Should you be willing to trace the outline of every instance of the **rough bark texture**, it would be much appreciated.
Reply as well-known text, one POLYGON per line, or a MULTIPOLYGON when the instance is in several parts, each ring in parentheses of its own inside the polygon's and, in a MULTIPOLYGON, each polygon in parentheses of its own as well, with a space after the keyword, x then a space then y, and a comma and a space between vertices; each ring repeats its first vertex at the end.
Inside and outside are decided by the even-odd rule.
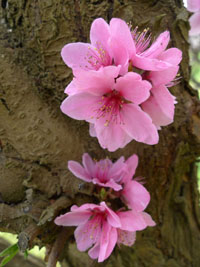
POLYGON ((188 50, 188 14, 180 0, 112 0, 108 1, 88 0, 1 0, 0 43, 0 140, 0 231, 19 233, 19 244, 22 250, 35 244, 51 246, 59 234, 60 228, 55 226, 52 221, 57 214, 68 210, 72 203, 82 204, 87 201, 92 201, 92 186, 75 179, 66 167, 68 159, 80 161, 81 155, 85 152, 98 159, 107 156, 114 160, 123 154, 126 158, 136 152, 140 156, 140 162, 137 174, 146 178, 146 185, 152 196, 148 211, 156 222, 157 226, 138 233, 135 245, 131 248, 126 247, 116 248, 112 256, 104 264, 98 264, 90 260, 86 253, 79 253, 73 243, 73 229, 69 228, 66 245, 63 254, 63 266, 77 267, 88 266, 136 267, 147 266, 161 267, 200 266, 200 220, 195 161, 200 153, 200 106, 196 93, 188 84, 189 77, 188 50), (113 17, 119 17, 143 28, 148 26, 156 37, 163 30, 169 29, 171 33, 171 45, 179 48, 184 52, 180 70, 181 82, 170 90, 177 98, 175 122, 161 131, 159 144, 155 146, 144 145, 133 141, 124 148, 112 153, 101 149, 96 139, 89 136, 87 123, 73 120, 62 114, 59 107, 65 96, 63 90, 72 77, 71 70, 66 67, 60 58, 60 51, 65 43, 80 41, 87 41, 91 22, 98 17, 102 17, 108 21, 113 17))

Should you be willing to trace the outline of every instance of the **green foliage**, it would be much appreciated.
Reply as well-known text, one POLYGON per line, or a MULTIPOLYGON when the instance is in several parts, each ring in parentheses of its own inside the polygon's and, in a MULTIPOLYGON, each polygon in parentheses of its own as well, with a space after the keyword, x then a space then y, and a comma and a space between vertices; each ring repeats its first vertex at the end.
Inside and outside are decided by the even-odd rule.
POLYGON ((100 192, 100 196, 102 200, 105 200, 106 198, 107 193, 105 189, 103 187, 100 192))
POLYGON ((2 267, 6 265, 18 252, 19 250, 17 243, 13 245, 12 245, 4 250, 0 253, 0 257, 4 257, 0 264, 0 267, 2 267))
MULTIPOLYGON (((192 50, 192 48, 190 52, 191 64, 192 68, 191 75, 190 83, 191 85, 194 89, 198 90, 199 96, 200 99, 200 51, 198 52, 192 50)), ((198 189, 200 193, 200 191, 200 158, 198 159, 197 168, 197 177, 198 189)))
MULTIPOLYGON (((12 245, 1 252, 0 253, 0 257, 3 257, 3 259, 0 264, 0 267, 2 267, 6 265, 19 251, 19 247, 18 247, 17 243, 16 243, 12 245)), ((28 255, 28 251, 27 249, 24 253, 24 258, 27 259, 28 255)))
POLYGON ((198 181, 197 179, 198 183, 198 189, 200 193, 200 162, 198 162, 197 165, 197 177, 198 181))
POLYGON ((24 253, 24 258, 27 259, 28 257, 28 251, 27 249, 24 253))
POLYGON ((194 51, 190 51, 190 55, 192 68, 191 75, 190 83, 193 88, 197 90, 198 90, 199 94, 199 99, 200 97, 200 50, 198 53, 194 51))

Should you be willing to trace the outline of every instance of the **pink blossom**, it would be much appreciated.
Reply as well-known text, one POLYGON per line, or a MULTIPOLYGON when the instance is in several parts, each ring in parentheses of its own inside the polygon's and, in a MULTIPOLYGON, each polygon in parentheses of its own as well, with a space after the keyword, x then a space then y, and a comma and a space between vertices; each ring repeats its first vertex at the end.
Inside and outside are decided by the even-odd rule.
POLYGON ((118 244, 122 243, 126 245, 132 245, 133 241, 133 237, 136 231, 144 230, 148 226, 154 226, 155 224, 150 215, 144 212, 126 211, 119 211, 116 213, 107 206, 105 202, 101 202, 100 205, 90 204, 84 204, 80 207, 74 206, 71 207, 71 212, 69 212, 56 218, 54 222, 58 225, 67 226, 77 226, 75 233, 74 233, 78 249, 81 251, 85 251, 89 249, 88 254, 93 260, 98 258, 98 262, 102 262, 109 257, 118 241, 118 244))
POLYGON ((169 31, 163 32, 149 48, 150 38, 146 39, 146 31, 141 34, 137 34, 136 30, 132 32, 126 22, 118 18, 112 18, 109 25, 103 18, 98 18, 91 24, 90 36, 91 44, 78 42, 65 45, 62 50, 61 55, 64 61, 74 72, 81 69, 86 70, 98 70, 102 67, 111 65, 120 66, 120 75, 124 74, 128 71, 129 61, 132 61, 133 66, 146 70, 162 70, 168 68, 170 64, 157 58, 160 53, 166 49, 169 41, 169 31))
POLYGON ((108 159, 104 159, 96 162, 92 160, 90 156, 86 153, 84 153, 82 157, 83 168, 79 163, 75 161, 69 161, 68 166, 69 170, 77 177, 87 182, 91 182, 101 187, 106 187, 111 188, 115 191, 118 191, 116 196, 120 197, 123 202, 130 208, 138 212, 144 211, 150 201, 150 194, 142 184, 137 181, 132 179, 135 173, 138 163, 138 158, 135 154, 130 157, 125 161, 124 157, 120 157, 115 163, 108 159))
POLYGON ((178 64, 179 64, 182 58, 182 53, 179 49, 175 48, 170 48, 160 54, 158 58, 162 60, 171 64, 171 67, 165 70, 159 71, 151 71, 147 74, 145 74, 144 78, 151 81, 152 84, 151 95, 142 105, 143 110, 150 115, 154 124, 159 130, 161 126, 166 126, 173 122, 174 118, 174 112, 176 100, 174 96, 170 93, 167 87, 173 86, 176 81, 176 76, 178 72, 179 68, 178 64))
POLYGON ((74 161, 69 161, 68 163, 68 167, 71 172, 77 177, 87 182, 92 182, 92 183, 102 187, 109 187, 117 191, 121 190, 123 188, 120 184, 121 179, 123 178, 126 172, 126 165, 124 162, 124 157, 120 157, 115 163, 112 163, 112 161, 108 159, 104 159, 96 162, 92 160, 90 156, 86 153, 84 153, 82 157, 83 168, 78 162, 74 161))
POLYGON ((148 36, 148 30, 145 30, 141 33, 137 33, 137 26, 136 28, 132 33, 133 38, 135 43, 136 51, 135 55, 131 58, 133 66, 134 66, 140 69, 154 71, 160 71, 166 69, 168 69, 171 65, 170 63, 164 60, 164 58, 159 58, 160 54, 165 50, 168 44, 170 39, 170 35, 168 31, 166 31, 160 34, 156 40, 149 46, 151 40, 150 33, 148 36))
POLYGON ((126 33, 130 31, 128 25, 124 21, 120 19, 112 19, 109 26, 103 18, 98 18, 92 23, 90 32, 90 36, 91 44, 78 42, 79 43, 71 43, 64 46, 62 50, 61 55, 65 63, 71 68, 75 71, 80 69, 89 70, 97 70, 103 67, 115 64, 116 66, 120 65, 120 74, 126 73, 128 71, 129 59, 129 47, 131 46, 134 52, 134 43, 132 38, 126 33), (110 37, 114 34, 113 38, 110 37), (126 39, 123 38, 126 37, 126 39))
POLYGON ((127 171, 120 182, 122 185, 123 183, 123 189, 119 192, 119 196, 120 196, 122 200, 129 208, 134 210, 138 212, 144 211, 150 201, 150 195, 149 193, 143 185, 137 181, 136 182, 137 178, 133 179, 132 179, 135 173, 138 163, 138 156, 134 154, 125 161, 127 171))
POLYGON ((54 222, 58 225, 69 226, 78 226, 74 233, 78 249, 81 251, 85 251, 91 247, 88 253, 91 258, 94 259, 98 258, 98 262, 102 262, 109 257, 113 250, 117 241, 117 232, 116 228, 121 227, 121 223, 118 215, 109 208, 108 207, 105 202, 101 202, 100 205, 90 204, 85 204, 80 207, 74 206, 71 207, 71 212, 69 212, 56 218, 54 222))
POLYGON ((190 12, 194 12, 194 13, 190 18, 190 20, 189 18, 191 28, 189 32, 189 33, 191 36, 200 34, 200 1, 198 0, 188 0, 187 3, 187 8, 190 12))
POLYGON ((187 9, 192 12, 195 12, 199 10, 200 8, 200 1, 198 0, 187 0, 187 9))
POLYGON ((118 77, 119 73, 119 67, 109 66, 100 69, 97 71, 85 71, 83 70, 78 72, 72 82, 66 90, 69 95, 63 102, 61 106, 61 111, 71 117, 78 120, 85 120, 91 123, 93 128, 90 132, 92 136, 97 136, 99 142, 102 147, 106 148, 110 151, 114 151, 119 148, 122 148, 133 139, 137 141, 152 145, 158 143, 158 135, 157 130, 149 116, 141 109, 139 105, 149 98, 150 94, 151 85, 149 82, 142 80, 141 76, 133 72, 129 72, 122 77, 118 77), (75 93, 70 89, 75 87, 75 93))
POLYGON ((132 246, 134 243, 136 239, 136 231, 139 231, 144 229, 148 226, 154 226, 156 225, 149 214, 145 212, 136 212, 133 210, 129 211, 123 212, 117 212, 118 217, 119 216, 121 223, 121 227, 117 229, 118 237, 117 241, 118 245, 122 244, 128 246, 132 246))
MULTIPOLYGON (((155 71, 162 70, 169 68, 171 64, 160 59, 158 57, 166 48, 169 42, 170 38, 169 32, 167 30, 159 35, 155 42, 154 42, 149 46, 151 40, 150 36, 151 35, 147 36, 148 31, 146 30, 142 33, 137 33, 137 28, 133 31, 129 30, 123 30, 124 25, 124 21, 120 20, 114 17, 110 22, 110 43, 118 43, 122 44, 122 47, 126 47, 128 53, 129 59, 134 67, 145 70, 151 70, 155 71)), ((118 54, 120 54, 120 50, 118 50, 118 54)), ((111 47, 111 51, 114 49, 111 47)))
POLYGON ((122 230, 118 228, 117 230, 118 236, 117 244, 119 245, 122 244, 127 246, 131 246, 135 243, 136 239, 136 232, 132 231, 133 232, 129 231, 122 230))

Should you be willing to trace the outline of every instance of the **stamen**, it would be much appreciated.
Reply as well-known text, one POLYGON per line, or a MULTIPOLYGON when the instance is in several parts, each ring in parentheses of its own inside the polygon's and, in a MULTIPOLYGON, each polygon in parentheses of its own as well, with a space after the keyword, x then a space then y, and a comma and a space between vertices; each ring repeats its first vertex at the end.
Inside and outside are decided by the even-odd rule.
POLYGON ((149 28, 143 30, 143 32, 137 32, 138 28, 137 26, 132 32, 132 36, 135 42, 136 48, 137 55, 138 54, 140 54, 146 50, 150 43, 151 39, 151 33, 149 33, 149 28))
POLYGON ((171 87, 176 85, 180 83, 180 80, 183 78, 179 75, 181 74, 178 74, 176 75, 180 77, 176 77, 173 81, 170 81, 167 85, 166 83, 166 87, 171 87))
POLYGON ((110 57, 107 52, 103 47, 100 42, 97 42, 95 47, 92 48, 88 46, 88 52, 85 58, 85 59, 89 64, 84 67, 89 70, 95 69, 93 70, 97 70, 102 66, 106 66, 111 65, 111 61, 110 57))
POLYGON ((101 101, 98 102, 99 107, 97 109, 93 110, 93 113, 94 115, 90 117, 96 117, 97 120, 101 118, 105 118, 104 126, 107 127, 108 127, 110 123, 121 124, 123 124, 123 122, 120 114, 123 107, 125 103, 131 103, 131 102, 124 99, 123 98, 118 91, 114 90, 112 90, 112 91, 108 93, 101 97, 101 101))

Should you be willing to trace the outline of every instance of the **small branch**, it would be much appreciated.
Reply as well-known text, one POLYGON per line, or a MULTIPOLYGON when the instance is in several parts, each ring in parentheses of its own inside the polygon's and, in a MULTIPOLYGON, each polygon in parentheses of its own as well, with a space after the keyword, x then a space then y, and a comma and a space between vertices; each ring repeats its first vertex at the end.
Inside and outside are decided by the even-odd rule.
POLYGON ((68 207, 72 204, 72 200, 64 196, 59 197, 54 203, 46 208, 42 213, 40 217, 38 225, 43 225, 48 222, 53 220, 55 217, 55 216, 59 211, 60 210, 68 207))
POLYGON ((66 241, 71 234, 72 233, 69 228, 63 227, 62 228, 60 232, 57 237, 57 238, 52 247, 48 259, 47 267, 56 267, 56 264, 63 249, 65 245, 66 241))
POLYGON ((37 235, 41 232, 41 229, 36 224, 32 223, 33 224, 30 224, 28 228, 27 228, 22 232, 19 234, 18 239, 18 245, 21 252, 24 252, 31 247, 32 247, 32 243, 37 235))

